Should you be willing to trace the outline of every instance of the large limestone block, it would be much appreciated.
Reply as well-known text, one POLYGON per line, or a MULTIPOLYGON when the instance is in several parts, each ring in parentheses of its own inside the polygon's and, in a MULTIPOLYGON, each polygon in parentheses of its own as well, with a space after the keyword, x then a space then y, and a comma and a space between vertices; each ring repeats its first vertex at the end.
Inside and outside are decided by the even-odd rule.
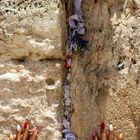
POLYGON ((2 0, 0 3, 1 7, 1 11, 4 17, 5 17, 4 20, 0 21, 0 39, 1 37, 2 41, 0 45, 4 44, 6 47, 2 49, 9 49, 9 47, 14 50, 7 55, 11 55, 12 58, 16 58, 24 56, 29 56, 29 54, 37 54, 39 55, 39 59, 52 58, 62 59, 64 56, 63 50, 62 39, 63 32, 61 27, 66 25, 65 24, 64 15, 64 11, 60 1, 59 0, 55 1, 51 0, 52 1, 41 1, 43 0, 37 1, 38 0, 33 1, 27 0, 29 1, 21 1, 21 2, 13 0, 9 1, 6 1, 2 0), (18 48, 23 49, 18 51, 22 51, 22 54, 18 56, 14 54, 16 54, 18 50, 18 48), (62 22, 63 20, 63 24, 62 26, 62 22))
MULTIPOLYGON (((99 131, 99 124, 104 121, 108 123, 111 122, 114 124, 116 133, 115 138, 122 131, 125 139, 130 140, 139 140, 140 136, 140 84, 139 82, 140 78, 139 74, 140 74, 140 34, 139 35, 140 27, 140 20, 139 15, 140 13, 138 8, 133 8, 126 12, 124 8, 125 0, 115 1, 94 1, 85 0, 83 3, 83 12, 86 18, 85 19, 86 28, 87 30, 85 38, 90 41, 90 52, 86 52, 83 57, 75 56, 73 61, 72 80, 71 87, 73 110, 72 123, 72 127, 74 131, 77 135, 79 140, 87 140, 91 139, 92 130, 96 127, 99 131)), ((134 3, 138 5, 138 0, 134 3)))
POLYGON ((32 121, 33 126, 37 126, 39 130, 39 140, 51 139, 49 140, 54 139, 58 140, 62 136, 59 130, 61 126, 61 114, 60 110, 62 106, 61 102, 62 90, 62 81, 61 77, 62 73, 62 66, 61 62, 44 61, 38 62, 32 62, 28 63, 24 62, 19 62, 14 60, 14 61, 5 63, 1 63, 0 68, 0 89, 1 87, 0 96, 0 118, 1 116, 0 123, 2 133, 1 140, 7 139, 6 134, 10 133, 10 129, 15 130, 16 123, 21 124, 26 118, 32 121))
POLYGON ((62 103, 63 88, 62 85, 62 76, 63 66, 62 61, 64 57, 64 51, 63 47, 65 42, 63 36, 65 28, 65 17, 64 8, 60 0, 1 0, 0 3, 0 71, 0 89, 1 87, 0 96, 0 140, 6 140, 10 132, 10 130, 14 131, 17 124, 21 124, 26 118, 32 121, 33 126, 37 126, 39 131, 38 138, 40 140, 60 140, 61 136, 60 127, 61 129, 62 103))

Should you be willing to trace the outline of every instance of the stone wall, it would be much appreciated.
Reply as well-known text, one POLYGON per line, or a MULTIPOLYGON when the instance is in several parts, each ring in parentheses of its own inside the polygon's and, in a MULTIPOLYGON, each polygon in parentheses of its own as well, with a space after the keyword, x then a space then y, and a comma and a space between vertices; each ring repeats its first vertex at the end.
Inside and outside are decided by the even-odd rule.
MULTIPOLYGON (((1 89, 0 94, 0 136, 1 140, 5 140, 9 134, 10 130, 15 130, 16 124, 20 124, 26 119, 31 119, 33 124, 39 128, 38 140, 61 140, 61 115, 63 111, 63 89, 62 84, 64 71, 63 66, 63 61, 65 57, 65 52, 66 48, 64 48, 67 36, 66 27, 66 18, 64 6, 66 5, 58 0, 1 0, 0 3, 0 85, 1 89)), ((72 126, 73 130, 77 136, 78 140, 90 140, 93 128, 99 128, 100 121, 113 122, 117 134, 122 131, 126 140, 139 140, 140 135, 140 86, 139 82, 140 74, 140 34, 139 36, 140 28, 140 4, 139 0, 107 0, 84 0, 82 6, 84 14, 86 26, 86 34, 84 38, 90 41, 89 47, 90 51, 82 55, 75 53, 73 58, 71 87, 73 116, 72 117, 72 126)), ((65 0, 67 8, 68 15, 72 14, 72 0, 65 0)))
POLYGON ((10 130, 15 130, 16 125, 22 123, 26 118, 32 121, 33 126, 37 126, 39 130, 38 138, 41 140, 56 140, 61 139, 61 120, 63 97, 63 89, 62 85, 63 77, 63 70, 64 48, 65 38, 63 34, 65 33, 65 14, 64 7, 60 0, 0 0, 0 8, 1 12, 0 19, 0 90, 0 139, 3 140, 8 139, 7 136, 10 130))
POLYGON ((83 0, 83 10, 85 18, 86 28, 86 34, 85 38, 91 43, 89 45, 90 51, 85 53, 84 56, 76 55, 74 57, 72 68, 72 80, 71 91, 72 95, 73 109, 72 126, 74 131, 77 135, 79 140, 90 140, 93 128, 99 128, 99 124, 104 121, 108 123, 110 122, 114 124, 116 132, 115 136, 119 134, 122 131, 124 134, 124 138, 128 140, 139 140, 140 136, 140 85, 139 80, 140 76, 140 23, 140 5, 139 1, 129 1, 119 0, 115 1, 111 0, 107 1, 103 0, 83 0))

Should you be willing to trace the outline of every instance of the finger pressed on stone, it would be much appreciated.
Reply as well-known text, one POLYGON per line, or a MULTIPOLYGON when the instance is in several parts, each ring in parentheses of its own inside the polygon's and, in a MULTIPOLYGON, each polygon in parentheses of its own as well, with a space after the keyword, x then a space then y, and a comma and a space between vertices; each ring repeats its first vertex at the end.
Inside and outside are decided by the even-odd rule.
POLYGON ((114 129, 112 124, 109 124, 109 140, 114 140, 114 129))
POLYGON ((29 133, 29 124, 27 124, 26 128, 23 129, 25 129, 24 132, 23 136, 23 140, 27 140, 29 133))
POLYGON ((93 130, 92 135, 92 140, 98 140, 98 134, 96 130, 93 130))
POLYGON ((123 135, 121 132, 118 137, 118 140, 124 140, 123 135))
POLYGON ((14 140, 14 136, 11 132, 10 137, 10 139, 8 140, 14 140))
POLYGON ((21 135, 22 129, 20 125, 17 125, 17 131, 16 140, 21 140, 21 135))
POLYGON ((106 126, 104 122, 100 124, 102 125, 99 127, 101 127, 100 132, 100 134, 101 140, 107 140, 106 131, 106 126))
POLYGON ((37 131, 38 133, 37 128, 33 133, 30 139, 31 140, 36 140, 37 136, 37 131))

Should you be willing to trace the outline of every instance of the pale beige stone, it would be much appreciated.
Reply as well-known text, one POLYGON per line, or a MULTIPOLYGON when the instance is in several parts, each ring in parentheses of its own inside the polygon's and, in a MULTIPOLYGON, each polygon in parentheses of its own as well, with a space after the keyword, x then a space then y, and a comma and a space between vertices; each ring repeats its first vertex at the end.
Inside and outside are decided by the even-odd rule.
MULTIPOLYGON (((90 52, 85 53, 84 57, 75 56, 73 60, 72 71, 72 78, 71 87, 73 110, 72 123, 72 127, 74 131, 78 137, 78 140, 91 140, 92 131, 95 127, 99 131, 99 124, 104 121, 107 123, 111 122, 115 127, 115 138, 121 131, 124 135, 124 139, 131 140, 139 140, 140 136, 140 93, 139 75, 140 61, 139 45, 140 39, 140 34, 138 33, 140 29, 140 20, 139 15, 140 13, 138 9, 131 9, 133 12, 133 14, 129 13, 129 14, 124 13, 123 9, 125 1, 97 1, 96 5, 94 1, 85 0, 83 3, 83 12, 85 17, 86 30, 87 28, 85 37, 90 43, 90 52), (120 57, 123 57, 124 69, 120 70, 117 70, 117 64, 120 57)), ((135 1, 137 5, 140 3, 135 1)), ((128 8, 128 5, 125 7, 128 8)))
MULTIPOLYGON (((15 132, 17 124, 22 124, 27 119, 31 120, 32 127, 36 126, 39 130, 38 139, 41 140, 61 140, 61 126, 63 95, 62 77, 63 73, 64 43, 64 38, 62 38, 63 31, 66 32, 62 28, 61 19, 65 19, 65 11, 64 10, 60 0, 55 1, 37 0, 32 1, 30 0, 25 1, 23 0, 20 1, 10 0, 7 1, 3 0, 0 3, 0 8, 5 18, 4 20, 0 21, 0 89, 0 140, 7 140, 11 130, 15 132)), ((63 26, 65 28, 65 20, 64 21, 63 26)))
MULTIPOLYGON (((15 0, 0 0, 1 11, 3 12, 4 20, 0 21, 0 95, 0 129, 1 127, 0 139, 5 140, 11 131, 15 130, 17 123, 21 124, 26 118, 31 119, 32 124, 37 126, 39 130, 38 140, 61 140, 61 120, 63 109, 62 105, 63 97, 63 89, 62 84, 63 78, 63 65, 62 61, 64 58, 65 45, 67 36, 66 27, 66 18, 63 5, 59 0, 15 0)), ((139 82, 140 78, 140 35, 139 0, 129 1, 122 0, 96 1, 84 0, 82 7, 85 19, 86 31, 85 37, 90 43, 90 52, 86 52, 82 58, 78 55, 74 55, 73 60, 71 82, 72 106, 72 128, 78 140, 90 140, 93 128, 99 129, 99 124, 103 121, 112 123, 115 127, 115 138, 121 131, 124 135, 124 138, 128 140, 139 140, 140 134, 140 86, 139 82), (123 59, 124 69, 120 70, 117 67, 119 59, 123 59)), ((68 15, 72 15, 72 1, 69 0, 67 5, 68 15)))

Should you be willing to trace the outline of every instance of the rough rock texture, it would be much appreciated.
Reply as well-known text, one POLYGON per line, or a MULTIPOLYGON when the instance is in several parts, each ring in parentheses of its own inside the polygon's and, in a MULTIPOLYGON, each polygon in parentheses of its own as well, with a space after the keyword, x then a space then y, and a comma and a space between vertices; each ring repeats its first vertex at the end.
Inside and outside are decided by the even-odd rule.
POLYGON ((10 129, 15 130, 15 126, 22 123, 26 119, 31 119, 33 125, 37 126, 39 130, 39 134, 38 139, 43 140, 61 140, 61 122, 63 91, 62 83, 63 79, 64 38, 63 39, 63 34, 65 31, 65 12, 60 0, 1 0, 0 3, 0 71, 0 132, 0 140, 6 140, 9 133, 10 129), (62 31, 62 27, 64 28, 62 31))
POLYGON ((79 140, 90 140, 93 128, 98 128, 101 121, 110 122, 114 124, 116 131, 116 136, 121 130, 124 134, 124 138, 128 140, 140 140, 140 82, 139 84, 140 77, 140 23, 140 4, 139 0, 130 1, 118 0, 117 1, 113 0, 106 1, 104 0, 84 0, 83 5, 83 10, 85 18, 86 27, 87 29, 85 38, 90 41, 90 52, 86 52, 84 56, 77 56, 77 53, 74 57, 72 68, 72 76, 71 89, 72 95, 73 109, 72 126, 74 131, 77 135, 79 140))
MULTIPOLYGON (((10 129, 15 130, 15 125, 23 122, 26 118, 31 119, 33 124, 39 128, 39 140, 61 140, 61 114, 63 110, 62 104, 63 92, 62 85, 64 68, 63 68, 64 50, 63 45, 65 45, 66 33, 64 5, 58 0, 1 0, 0 3, 0 89, 0 140, 6 140, 9 133, 10 129)), ((84 0, 83 9, 87 31, 85 37, 90 43, 90 52, 87 52, 82 56, 74 54, 72 69, 71 89, 73 106, 72 127, 79 140, 90 140, 92 129, 98 126, 101 121, 112 122, 116 130, 116 136, 120 131, 124 132, 125 139, 130 140, 139 140, 140 134, 140 86, 139 82, 140 78, 140 23, 140 4, 139 0, 84 0)), ((72 0, 65 0, 68 3, 67 8, 70 16, 72 13, 72 0)))

